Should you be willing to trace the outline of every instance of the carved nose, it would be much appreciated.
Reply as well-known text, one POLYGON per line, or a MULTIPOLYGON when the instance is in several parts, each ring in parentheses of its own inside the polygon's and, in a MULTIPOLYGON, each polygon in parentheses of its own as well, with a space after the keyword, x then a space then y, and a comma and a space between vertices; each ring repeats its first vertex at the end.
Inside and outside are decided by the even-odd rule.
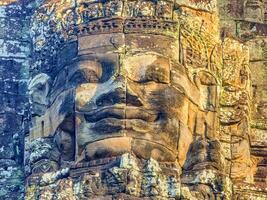
POLYGON ((139 107, 143 105, 140 99, 129 87, 129 85, 126 90, 126 104, 130 106, 135 106, 139 107))
POLYGON ((96 105, 99 106, 109 106, 117 104, 123 104, 135 106, 142 106, 142 104, 140 100, 137 95, 132 92, 127 86, 124 86, 127 84, 124 77, 120 76, 116 78, 116 79, 114 82, 115 85, 116 84, 115 90, 114 88, 108 92, 104 94, 100 95, 96 101, 96 105))

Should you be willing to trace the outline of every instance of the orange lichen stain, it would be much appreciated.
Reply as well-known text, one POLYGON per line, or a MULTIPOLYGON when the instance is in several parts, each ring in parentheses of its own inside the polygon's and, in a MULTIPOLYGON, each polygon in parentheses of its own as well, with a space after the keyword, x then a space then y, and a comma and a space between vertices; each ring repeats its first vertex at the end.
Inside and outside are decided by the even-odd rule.
POLYGON ((17 0, 0 0, 0 6, 3 6, 8 5, 12 3, 19 1, 17 0))

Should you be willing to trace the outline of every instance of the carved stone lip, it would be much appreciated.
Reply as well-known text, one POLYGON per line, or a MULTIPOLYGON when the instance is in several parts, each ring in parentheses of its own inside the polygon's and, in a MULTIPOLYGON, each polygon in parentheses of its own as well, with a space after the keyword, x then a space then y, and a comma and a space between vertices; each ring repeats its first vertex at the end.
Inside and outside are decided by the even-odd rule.
POLYGON ((98 109, 94 110, 93 111, 84 113, 84 116, 87 122, 93 123, 104 119, 111 118, 119 119, 123 120, 128 119, 139 119, 148 122, 153 122, 157 120, 158 116, 158 114, 153 111, 152 111, 142 108, 131 106, 123 105, 125 106, 111 106, 98 109))

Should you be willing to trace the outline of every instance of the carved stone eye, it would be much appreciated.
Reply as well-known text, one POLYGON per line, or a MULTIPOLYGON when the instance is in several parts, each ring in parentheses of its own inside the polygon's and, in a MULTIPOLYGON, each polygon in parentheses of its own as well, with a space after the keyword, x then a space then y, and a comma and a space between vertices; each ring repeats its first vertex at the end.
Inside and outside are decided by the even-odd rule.
POLYGON ((93 69, 82 69, 77 71, 70 77, 69 82, 72 86, 77 86, 86 83, 98 83, 101 78, 101 74, 97 71, 93 69))
POLYGON ((144 75, 144 76, 141 77, 140 82, 146 82, 153 81, 159 83, 169 83, 169 78, 168 74, 165 70, 160 67, 154 66, 149 66, 144 75))
POLYGON ((169 60, 163 57, 161 57, 157 55, 135 55, 137 56, 127 58, 127 59, 124 64, 127 68, 128 74, 128 78, 136 82, 143 83, 151 82, 162 83, 166 84, 170 82, 170 64, 169 60))

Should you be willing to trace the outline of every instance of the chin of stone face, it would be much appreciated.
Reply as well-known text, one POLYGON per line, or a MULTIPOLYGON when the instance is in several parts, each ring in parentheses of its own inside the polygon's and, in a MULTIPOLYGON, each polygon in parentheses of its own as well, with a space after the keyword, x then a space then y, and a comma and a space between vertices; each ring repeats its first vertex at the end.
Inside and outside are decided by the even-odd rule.
POLYGON ((190 0, 94 0, 45 0, 41 1, 1 0, 0 6, 0 196, 2 200, 25 199, 53 200, 58 199, 101 199, 105 200, 120 199, 139 200, 143 199, 172 200, 176 199, 207 200, 267 199, 266 176, 267 168, 266 164, 267 146, 266 138, 267 122, 266 33, 266 2, 257 0, 240 1, 190 0))

